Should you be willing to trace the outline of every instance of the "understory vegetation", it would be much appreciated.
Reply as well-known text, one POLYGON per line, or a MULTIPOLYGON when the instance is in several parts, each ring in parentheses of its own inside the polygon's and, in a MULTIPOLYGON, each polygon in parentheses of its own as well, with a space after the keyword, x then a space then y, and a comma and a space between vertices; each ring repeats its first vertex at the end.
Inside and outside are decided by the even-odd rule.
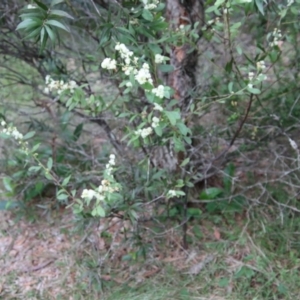
POLYGON ((5 0, 0 3, 0 237, 0 299, 231 299, 296 299, 300 293, 298 275, 300 264, 300 195, 300 108, 299 97, 300 83, 299 20, 300 0, 188 0, 118 0, 114 1, 96 0, 35 0, 31 1, 5 0))

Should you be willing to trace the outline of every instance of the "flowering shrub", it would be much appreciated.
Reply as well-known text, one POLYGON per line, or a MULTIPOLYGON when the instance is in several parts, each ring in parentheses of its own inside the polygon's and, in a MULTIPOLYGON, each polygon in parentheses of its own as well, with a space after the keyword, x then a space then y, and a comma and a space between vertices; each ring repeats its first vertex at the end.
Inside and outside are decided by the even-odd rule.
MULTIPOLYGON (((252 143, 259 137, 258 125, 250 120, 252 109, 261 113, 259 103, 275 83, 273 66, 279 62, 284 46, 287 31, 278 18, 277 27, 269 28, 256 39, 255 35, 261 28, 254 22, 261 22, 259 17, 266 18, 266 10, 270 8, 261 1, 219 0, 206 6, 206 22, 204 22, 204 7, 195 13, 195 9, 190 9, 188 1, 166 2, 143 0, 138 3, 131 1, 125 4, 108 4, 113 14, 107 14, 92 8, 96 20, 100 19, 98 28, 92 28, 96 24, 87 24, 89 33, 96 32, 92 39, 98 43, 98 54, 81 52, 83 62, 80 76, 75 72, 64 72, 49 68, 43 71, 43 77, 47 74, 41 90, 54 102, 88 122, 92 122, 102 127, 112 148, 101 157, 101 163, 97 164, 97 177, 95 182, 86 182, 78 189, 69 190, 67 186, 73 174, 56 175, 55 156, 41 159, 34 155, 35 151, 24 148, 33 158, 33 171, 37 172, 41 170, 48 180, 54 181, 57 188, 57 198, 62 201, 68 199, 75 213, 89 212, 94 216, 107 216, 114 210, 124 210, 124 202, 137 219, 138 203, 151 201, 157 199, 188 198, 187 191, 201 181, 206 183, 211 176, 226 167, 218 164, 231 151, 238 137, 242 134, 245 140, 249 136, 252 143), (92 60, 94 77, 101 73, 101 78, 98 90, 82 79, 88 59, 92 60), (211 128, 200 120, 209 111, 210 107, 221 105, 222 109, 216 120, 211 117, 211 128), (241 39, 244 34, 251 40, 251 47, 246 47, 241 39), (112 87, 110 91, 103 83, 110 81, 112 87), (218 48, 222 54, 218 56, 212 48, 218 48), (252 34, 249 27, 258 29, 252 34), (198 59, 202 61, 197 70, 198 59), (162 16, 167 9, 166 19, 162 16), (119 129, 112 128, 117 124, 119 129)), ((41 52, 51 46, 55 48, 56 42, 63 38, 75 35, 76 26, 70 25, 71 31, 65 22, 74 18, 68 13, 55 7, 62 1, 54 1, 49 5, 40 1, 35 1, 25 7, 20 16, 22 20, 17 29, 25 32, 28 39, 40 42, 41 52)), ((276 7, 281 18, 297 15, 295 2, 289 1, 276 7)), ((24 140, 14 127, 7 127, 3 122, 3 133, 19 141, 24 140)), ((79 126, 74 132, 74 140, 78 139, 83 129, 79 126)))

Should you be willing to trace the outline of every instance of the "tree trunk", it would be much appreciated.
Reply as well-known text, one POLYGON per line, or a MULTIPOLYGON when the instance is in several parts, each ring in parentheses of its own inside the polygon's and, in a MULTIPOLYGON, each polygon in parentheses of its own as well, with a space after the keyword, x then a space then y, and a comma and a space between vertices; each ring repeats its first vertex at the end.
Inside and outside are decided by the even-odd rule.
MULTIPOLYGON (((172 50, 170 59, 175 71, 169 75, 168 81, 168 85, 175 90, 175 99, 179 100, 179 105, 183 113, 185 110, 191 97, 191 91, 195 88, 196 82, 196 77, 195 75, 198 57, 198 52, 195 46, 188 44, 184 44, 179 46, 174 46, 172 50)), ((166 18, 170 25, 170 29, 173 31, 180 30, 180 26, 190 25, 192 29, 196 23, 199 22, 199 28, 204 24, 204 11, 203 0, 167 0, 166 9, 166 18)))

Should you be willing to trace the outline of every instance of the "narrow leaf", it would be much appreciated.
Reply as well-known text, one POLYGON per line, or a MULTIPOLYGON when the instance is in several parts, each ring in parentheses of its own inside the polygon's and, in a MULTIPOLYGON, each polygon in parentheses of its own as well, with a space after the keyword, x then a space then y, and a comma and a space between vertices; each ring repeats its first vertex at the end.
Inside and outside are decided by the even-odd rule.
POLYGON ((66 26, 61 23, 57 21, 52 19, 53 20, 47 20, 45 23, 45 24, 60 28, 68 32, 70 32, 70 31, 66 26))
POLYGON ((64 0, 54 0, 52 1, 50 6, 52 7, 60 3, 64 2, 64 0))
POLYGON ((50 157, 48 160, 47 165, 47 169, 50 171, 52 169, 53 163, 53 159, 50 157))
POLYGON ((50 39, 52 43, 54 43, 56 39, 54 31, 48 26, 46 25, 44 26, 50 39))
POLYGON ((12 180, 8 177, 4 177, 3 180, 3 184, 5 188, 8 192, 13 192, 13 187, 11 181, 12 180))
POLYGON ((27 19, 23 21, 17 26, 16 30, 22 29, 24 28, 28 28, 28 26, 36 25, 36 22, 34 20, 30 19, 27 19))
POLYGON ((50 16, 53 15, 65 17, 72 19, 74 19, 71 15, 64 11, 60 10, 51 10, 50 12, 50 16))
POLYGON ((30 131, 32 132, 28 132, 23 138, 23 140, 26 140, 31 138, 35 135, 35 131, 30 131))
POLYGON ((61 194, 56 197, 58 200, 64 200, 68 198, 68 195, 66 194, 61 194))
POLYGON ((70 175, 64 179, 62 183, 62 186, 66 186, 68 184, 71 177, 71 175, 70 175))
POLYGON ((44 4, 37 0, 34 0, 35 3, 41 8, 46 11, 48 10, 48 7, 44 4))

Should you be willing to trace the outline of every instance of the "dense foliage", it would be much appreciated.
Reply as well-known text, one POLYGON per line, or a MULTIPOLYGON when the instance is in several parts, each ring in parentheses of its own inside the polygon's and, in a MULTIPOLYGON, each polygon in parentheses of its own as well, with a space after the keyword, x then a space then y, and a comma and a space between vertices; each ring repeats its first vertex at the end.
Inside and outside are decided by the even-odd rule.
POLYGON ((299 126, 298 94, 299 86, 298 14, 300 1, 262 1, 230 0, 206 1, 205 6, 199 5, 197 15, 190 14, 190 2, 159 1, 36 1, 24 6, 22 1, 2 1, 0 49, 1 59, 1 82, 3 89, 1 96, 2 137, 6 138, 2 156, 3 183, 8 204, 20 203, 24 206, 38 199, 43 200, 50 190, 57 203, 72 208, 75 214, 84 218, 112 216, 129 219, 134 223, 157 216, 168 217, 180 216, 182 225, 192 218, 199 218, 203 212, 243 213, 257 204, 275 203, 280 211, 288 208, 292 211, 297 211, 299 156, 297 133, 299 126), (24 99, 13 99, 16 86, 24 88, 24 99), (175 8, 181 15, 175 19, 175 8))

